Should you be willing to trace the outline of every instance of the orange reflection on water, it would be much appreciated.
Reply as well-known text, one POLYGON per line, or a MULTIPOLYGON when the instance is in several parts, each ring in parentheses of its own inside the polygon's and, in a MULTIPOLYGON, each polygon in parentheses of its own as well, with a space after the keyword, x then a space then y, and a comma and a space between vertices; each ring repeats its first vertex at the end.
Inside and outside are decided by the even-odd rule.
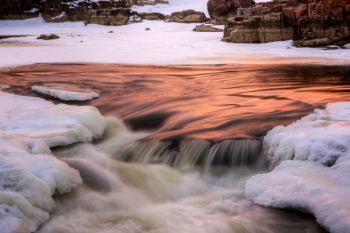
POLYGON ((124 66, 105 64, 39 64, 9 69, 0 71, 1 84, 14 86, 8 91, 16 93, 30 95, 36 95, 27 88, 34 84, 69 85, 77 85, 83 88, 99 89, 102 93, 101 97, 88 103, 98 107, 103 114, 119 116, 127 122, 133 129, 151 129, 156 130, 152 137, 160 139, 176 139, 189 138, 219 140, 231 138, 254 138, 262 136, 270 129, 276 125, 287 124, 311 112, 314 108, 322 106, 326 103, 350 99, 350 66, 290 65, 233 65, 211 66, 173 66, 169 67, 145 66, 124 66))

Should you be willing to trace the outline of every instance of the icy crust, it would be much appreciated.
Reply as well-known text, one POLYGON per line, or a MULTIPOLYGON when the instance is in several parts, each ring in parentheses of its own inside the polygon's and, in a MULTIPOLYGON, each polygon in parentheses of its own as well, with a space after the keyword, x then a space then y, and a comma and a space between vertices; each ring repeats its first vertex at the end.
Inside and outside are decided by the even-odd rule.
POLYGON ((264 148, 272 165, 276 167, 269 173, 257 175, 248 180, 245 187, 246 197, 263 206, 282 208, 291 208, 311 213, 316 217, 317 222, 333 233, 350 233, 350 204, 349 200, 350 188, 350 102, 340 102, 327 105, 326 109, 322 110, 318 109, 313 113, 286 127, 279 126, 270 131, 264 139, 264 148))
POLYGON ((279 126, 272 129, 264 138, 264 149, 273 168, 274 167, 284 160, 305 160, 316 161, 326 165, 333 165, 337 158, 348 154, 350 145, 350 102, 337 102, 339 103, 328 104, 325 110, 317 109, 311 114, 288 126, 279 126))
POLYGON ((78 91, 68 90, 51 87, 34 85, 31 88, 33 91, 41 94, 48 95, 61 100, 66 101, 83 101, 90 100, 96 98, 100 96, 100 94, 96 92, 91 90, 89 91, 78 91))
POLYGON ((81 107, 65 105, 55 105, 39 98, 19 96, 0 92, 0 210, 0 233, 35 232, 38 226, 49 219, 49 214, 55 206, 52 196, 56 194, 62 194, 71 191, 74 187, 82 182, 80 175, 76 170, 71 168, 65 163, 55 158, 51 153, 50 147, 88 141, 101 135, 105 127, 105 120, 94 107, 81 107))
POLYGON ((256 203, 268 207, 291 208, 311 213, 315 216, 317 222, 332 233, 350 233, 350 204, 349 200, 350 188, 350 154, 338 159, 334 166, 330 167, 326 167, 320 164, 309 161, 284 161, 270 173, 258 175, 251 178, 246 184, 246 197, 252 200, 256 203))
POLYGON ((57 105, 42 99, 34 97, 26 97, 9 94, 0 94, 0 131, 8 134, 20 136, 33 139, 42 139, 50 147, 67 145, 78 142, 89 142, 101 136, 105 128, 105 119, 96 108, 89 106, 73 106, 62 104, 57 105))
POLYGON ((76 185, 81 183, 81 179, 78 172, 56 158, 50 154, 33 154, 30 147, 33 142, 28 145, 22 139, 0 133, 0 232, 4 233, 31 232, 35 231, 39 225, 45 222, 49 219, 49 214, 53 209, 55 205, 52 196, 56 193, 61 194, 71 191, 76 185))

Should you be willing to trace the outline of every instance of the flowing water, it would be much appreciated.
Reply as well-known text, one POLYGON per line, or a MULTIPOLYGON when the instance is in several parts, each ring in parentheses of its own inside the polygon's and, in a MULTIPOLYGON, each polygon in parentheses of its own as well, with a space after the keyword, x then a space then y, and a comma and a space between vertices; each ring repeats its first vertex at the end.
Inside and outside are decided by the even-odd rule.
POLYGON ((101 97, 89 102, 70 102, 74 104, 88 104, 96 106, 105 115, 110 115, 107 129, 103 138, 92 144, 79 144, 68 147, 55 149, 54 154, 79 171, 85 183, 70 194, 56 197, 57 206, 50 221, 38 231, 43 233, 70 232, 74 233, 107 232, 129 233, 136 232, 168 233, 177 232, 253 233, 276 232, 324 232, 311 216, 300 213, 259 207, 244 198, 244 183, 251 175, 266 171, 267 164, 262 153, 261 138, 275 125, 285 125, 309 113, 316 107, 322 107, 329 102, 350 100, 350 66, 288 65, 242 65, 161 67, 151 66, 123 66, 103 64, 39 64, 0 71, 1 85, 10 85, 8 92, 29 95, 37 95, 29 90, 30 85, 47 85, 84 90, 91 89, 101 91, 101 97))

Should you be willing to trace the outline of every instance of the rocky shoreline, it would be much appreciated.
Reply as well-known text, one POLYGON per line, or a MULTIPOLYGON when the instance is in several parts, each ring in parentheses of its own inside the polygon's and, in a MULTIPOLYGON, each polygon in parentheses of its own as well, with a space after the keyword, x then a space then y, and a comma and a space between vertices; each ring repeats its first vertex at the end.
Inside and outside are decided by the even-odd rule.
POLYGON ((140 6, 160 4, 169 4, 164 0, 58 0, 51 1, 23 0, 9 1, 5 0, 0 0, 0 19, 22 19, 41 16, 48 22, 83 21, 87 24, 96 24, 117 26, 141 22, 145 20, 160 20, 168 22, 187 23, 197 23, 226 24, 222 40, 226 42, 237 43, 264 43, 276 41, 293 40, 296 47, 324 47, 335 44, 341 47, 350 42, 350 4, 345 0, 276 0, 264 3, 256 3, 251 0, 209 0, 207 4, 210 19, 202 12, 189 9, 172 13, 167 15, 160 12, 141 12, 133 11, 132 6, 140 6))
POLYGON ((256 4, 246 0, 237 0, 237 4, 231 5, 225 5, 219 0, 210 0, 208 3, 208 9, 211 17, 220 21, 225 20, 226 22, 225 31, 223 41, 237 43, 261 43, 285 40, 293 40, 295 46, 310 47, 320 47, 335 44, 342 46, 350 42, 350 3, 344 0, 275 0, 272 2, 256 4), (248 7, 242 8, 242 6, 251 5, 248 7))

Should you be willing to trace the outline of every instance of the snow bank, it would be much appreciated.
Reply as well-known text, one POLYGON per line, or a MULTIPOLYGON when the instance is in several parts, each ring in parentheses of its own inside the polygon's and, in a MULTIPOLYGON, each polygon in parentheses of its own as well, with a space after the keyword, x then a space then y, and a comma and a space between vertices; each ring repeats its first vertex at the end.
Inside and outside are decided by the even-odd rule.
POLYGON ((105 121, 96 108, 89 106, 73 106, 61 104, 57 105, 39 98, 31 97, 26 97, 9 94, 0 94, 0 131, 8 134, 35 139, 41 139, 51 147, 66 145, 78 142, 89 142, 101 136, 105 128, 105 121))
POLYGON ((49 147, 70 144, 77 142, 89 141, 102 135, 106 124, 104 119, 94 107, 80 107, 61 104, 57 105, 39 98, 19 96, 0 92, 0 219, 0 233, 35 232, 39 225, 49 220, 49 214, 55 206, 52 196, 56 194, 62 194, 71 191, 74 187, 82 182, 78 172, 53 156, 49 147))
POLYGON ((35 85, 30 88, 34 91, 41 94, 52 96, 52 97, 66 101, 84 101, 99 97, 101 95, 100 94, 92 90, 81 90, 83 91, 75 90, 61 89, 56 87, 46 86, 41 86, 35 85))
POLYGON ((49 154, 33 154, 31 150, 32 144, 37 142, 33 142, 29 143, 29 139, 26 139, 27 143, 23 142, 21 138, 10 136, 0 132, 0 143, 1 147, 0 152, 0 232, 4 233, 31 232, 35 231, 39 225, 45 222, 49 219, 49 214, 55 206, 52 197, 55 193, 61 194, 69 191, 82 182, 78 172, 72 169, 65 164, 49 154))
POLYGON ((190 24, 168 23, 160 21, 149 21, 121 26, 84 25, 82 22, 46 23, 40 18, 35 19, 0 21, 0 26, 3 35, 30 35, 26 37, 9 38, 0 40, 0 67, 4 67, 37 63, 82 62, 104 63, 165 65, 184 64, 225 64, 237 63, 241 64, 270 63, 299 63, 344 64, 350 64, 350 49, 326 50, 315 48, 294 48, 291 41, 275 42, 264 44, 238 44, 221 42, 222 32, 207 33, 207 32, 200 33, 191 31, 198 24, 190 24), (54 33, 60 36, 59 40, 44 41, 35 39, 40 35, 54 33), (145 28, 152 29, 145 32, 145 28), (107 33, 111 31, 115 33, 107 33))
POLYGON ((278 126, 271 130, 264 139, 264 148, 272 165, 277 167, 269 173, 257 175, 251 178, 246 184, 246 196, 258 204, 265 206, 283 208, 291 208, 311 213, 316 217, 317 222, 333 233, 350 233, 350 204, 349 200, 350 188, 350 102, 340 102, 327 105, 326 109, 322 110, 318 109, 313 113, 286 127, 278 126))
POLYGON ((281 126, 276 127, 269 132, 264 139, 264 149, 272 166, 276 166, 281 161, 289 159, 290 160, 305 160, 318 161, 325 165, 332 165, 338 157, 344 156, 350 152, 350 102, 337 102, 339 103, 328 104, 325 110, 317 109, 313 113, 290 125, 285 127, 281 126))
POLYGON ((338 159, 335 165, 329 168, 317 163, 308 161, 284 161, 270 173, 255 176, 246 182, 246 197, 253 200, 256 203, 268 207, 287 208, 291 208, 311 213, 316 217, 316 221, 332 233, 350 233, 350 204, 349 200, 350 188, 350 155, 338 159))
POLYGON ((169 15, 174 12, 188 10, 192 10, 199 11, 204 13, 209 17, 208 11, 207 8, 207 0, 169 0, 169 4, 162 4, 148 5, 140 6, 134 5, 131 10, 142 13, 144 12, 151 13, 155 12, 164 14, 165 15, 169 15))

